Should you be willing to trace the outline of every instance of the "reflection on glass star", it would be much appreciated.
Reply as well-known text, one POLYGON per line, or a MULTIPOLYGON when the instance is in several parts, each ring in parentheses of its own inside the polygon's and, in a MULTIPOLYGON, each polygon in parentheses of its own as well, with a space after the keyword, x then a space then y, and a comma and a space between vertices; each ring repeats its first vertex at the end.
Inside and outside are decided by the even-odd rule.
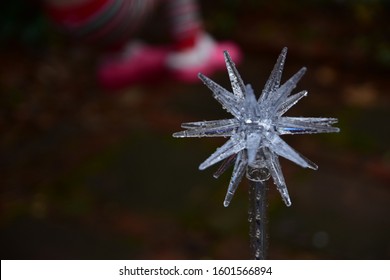
POLYGON ((221 166, 214 175, 217 179, 230 165, 234 164, 232 175, 224 202, 224 207, 228 206, 244 174, 251 181, 265 181, 271 176, 286 205, 290 206, 291 202, 278 158, 282 156, 305 168, 317 169, 317 165, 301 155, 281 139, 280 135, 289 134, 303 134, 339 132, 339 128, 330 126, 338 121, 334 118, 302 117, 287 117, 283 115, 303 97, 307 95, 307 91, 290 94, 306 71, 305 66, 301 69, 286 82, 280 86, 281 77, 288 48, 284 48, 279 56, 268 80, 259 98, 257 100, 250 84, 245 85, 228 53, 224 52, 225 60, 232 88, 232 93, 200 73, 199 77, 208 88, 213 92, 213 96, 234 118, 229 119, 183 123, 181 127, 187 129, 173 134, 174 137, 230 137, 230 139, 200 165, 198 169, 203 170, 216 163, 223 161, 221 166))

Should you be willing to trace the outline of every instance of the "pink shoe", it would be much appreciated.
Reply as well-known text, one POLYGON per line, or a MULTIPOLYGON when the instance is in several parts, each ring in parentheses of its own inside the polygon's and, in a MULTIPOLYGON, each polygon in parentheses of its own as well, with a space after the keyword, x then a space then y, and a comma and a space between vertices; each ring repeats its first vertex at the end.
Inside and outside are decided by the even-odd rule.
POLYGON ((199 82, 198 73, 201 73, 207 76, 211 75, 216 71, 225 69, 226 67, 223 54, 223 51, 227 50, 232 58, 232 59, 236 64, 240 63, 242 56, 241 52, 238 46, 232 42, 215 42, 208 34, 202 34, 194 48, 181 52, 176 52, 170 53, 167 57, 167 67, 172 78, 176 80, 188 83, 192 83, 199 82))
POLYGON ((130 85, 158 80, 162 78, 162 74, 166 73, 165 63, 168 52, 168 47, 152 47, 136 42, 132 42, 125 50, 118 54, 108 55, 103 59, 98 67, 97 74, 99 83, 105 88, 111 90, 119 89, 130 85))

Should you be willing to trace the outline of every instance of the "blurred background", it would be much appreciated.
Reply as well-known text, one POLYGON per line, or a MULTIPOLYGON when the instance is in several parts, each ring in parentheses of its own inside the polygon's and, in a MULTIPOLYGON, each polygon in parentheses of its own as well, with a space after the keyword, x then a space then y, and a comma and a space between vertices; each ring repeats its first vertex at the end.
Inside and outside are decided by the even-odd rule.
MULTIPOLYGON (((222 204, 230 177, 230 171, 217 180, 212 177, 215 167, 199 172, 198 167, 225 139, 173 139, 171 133, 179 131, 181 122, 225 118, 229 116, 212 97, 210 91, 203 84, 190 85, 165 81, 154 84, 133 86, 116 92, 106 92, 97 85, 94 74, 97 54, 93 48, 74 44, 52 27, 40 8, 38 1, 1 1, 0 19, 0 254, 3 259, 251 259, 249 248, 248 199, 247 182, 242 182, 230 206, 225 209, 222 204)), ((244 80, 260 92, 283 46, 289 47, 283 82, 304 65, 309 69, 294 92, 306 89, 310 94, 286 114, 290 116, 338 117, 340 134, 299 135, 283 138, 293 147, 319 165, 319 171, 303 169, 286 160, 280 159, 293 204, 289 208, 285 206, 273 184, 269 181, 269 259, 389 259, 390 255, 390 81, 390 2, 385 0, 337 0, 257 1, 219 0, 200 2, 206 30, 219 40, 231 39, 243 49, 244 59, 238 68, 244 80)), ((150 42, 162 40, 159 29, 152 25, 144 35, 150 42)), ((215 81, 229 89, 226 71, 212 76, 215 81)))

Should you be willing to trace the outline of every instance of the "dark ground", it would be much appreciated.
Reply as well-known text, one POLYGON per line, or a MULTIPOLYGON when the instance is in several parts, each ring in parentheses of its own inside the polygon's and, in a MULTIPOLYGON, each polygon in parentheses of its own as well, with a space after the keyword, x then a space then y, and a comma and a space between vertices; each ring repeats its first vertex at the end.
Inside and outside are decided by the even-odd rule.
MULTIPOLYGON (((27 7, 23 0, 1 5, 0 97, 0 254, 3 259, 249 259, 247 210, 248 204, 246 182, 242 183, 229 207, 224 209, 222 203, 230 176, 226 174, 218 180, 212 179, 213 168, 200 172, 197 166, 225 140, 221 139, 175 139, 170 136, 186 121, 223 118, 227 116, 205 86, 180 84, 167 81, 156 84, 135 86, 118 92, 107 92, 99 88, 94 77, 96 51, 72 44, 53 30, 33 4, 27 7)), ((282 47, 289 46, 284 80, 305 65, 309 70, 296 88, 309 90, 309 96, 287 113, 291 116, 326 116, 339 118, 340 134, 312 135, 285 137, 286 141, 320 166, 318 171, 302 169, 283 159, 282 165, 293 203, 292 207, 286 208, 274 187, 270 182, 269 213, 269 259, 390 259, 390 110, 390 34, 388 21, 390 10, 388 1, 301 1, 231 1, 201 1, 206 27, 217 39, 232 39, 242 47, 245 58, 239 69, 242 77, 260 91, 282 47)), ((228 88, 228 76, 223 71, 212 77, 228 88)))

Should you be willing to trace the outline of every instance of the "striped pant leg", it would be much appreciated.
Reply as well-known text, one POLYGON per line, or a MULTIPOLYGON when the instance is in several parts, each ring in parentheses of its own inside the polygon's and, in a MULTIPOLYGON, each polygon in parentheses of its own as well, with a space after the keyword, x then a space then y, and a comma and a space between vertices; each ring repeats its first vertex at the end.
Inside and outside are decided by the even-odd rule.
POLYGON ((102 46, 108 46, 118 44, 127 41, 140 27, 152 12, 160 0, 92 0, 83 5, 73 7, 70 9, 49 9, 49 13, 56 24, 64 31, 74 38, 79 41, 85 42, 102 46))
POLYGON ((178 48, 182 48, 191 47, 195 42, 197 36, 202 29, 203 28, 201 19, 199 6, 196 0, 165 0, 167 11, 167 15, 169 18, 171 35, 178 46, 178 48))

